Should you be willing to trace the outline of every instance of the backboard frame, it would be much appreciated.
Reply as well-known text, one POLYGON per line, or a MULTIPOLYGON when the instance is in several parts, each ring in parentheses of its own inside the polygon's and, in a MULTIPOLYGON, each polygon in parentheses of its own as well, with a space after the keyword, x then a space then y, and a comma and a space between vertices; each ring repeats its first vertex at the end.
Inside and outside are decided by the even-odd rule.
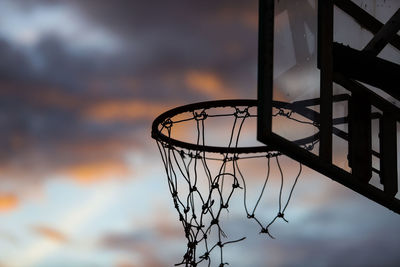
MULTIPOLYGON (((372 170, 357 170, 356 166, 368 163, 368 153, 354 164, 352 174, 332 164, 332 134, 336 134, 339 130, 334 127, 335 123, 332 113, 332 104, 336 101, 347 101, 354 104, 361 105, 361 110, 366 110, 373 105, 379 107, 392 123, 386 123, 382 118, 382 125, 393 125, 393 121, 400 121, 400 109, 351 78, 363 81, 360 77, 356 77, 351 73, 338 67, 336 58, 346 60, 345 55, 339 53, 343 47, 333 42, 334 4, 345 11, 350 8, 349 15, 357 16, 356 21, 376 35, 371 42, 376 42, 379 30, 376 26, 376 21, 355 7, 353 2, 349 0, 324 0, 322 5, 318 5, 318 67, 320 71, 320 98, 300 101, 302 105, 320 105, 320 112, 318 120, 320 144, 318 156, 296 145, 272 131, 273 72, 274 52, 274 10, 275 0, 259 0, 259 32, 258 65, 258 118, 257 139, 262 143, 266 144, 337 182, 395 212, 400 214, 400 200, 395 197, 397 190, 397 169, 394 177, 386 179, 384 191, 368 183, 369 179, 368 174, 372 170), (333 81, 339 84, 351 92, 347 99, 333 95, 333 81), (364 95, 366 102, 358 101, 359 95, 364 95)), ((355 140, 356 133, 353 129, 353 133, 343 133, 352 147, 353 155, 359 147, 372 154, 371 146, 364 147, 371 139, 366 138, 364 142, 355 140)), ((371 123, 369 117, 362 116, 359 105, 347 119, 354 120, 361 116, 360 128, 371 123)), ((397 163, 397 159, 388 160, 387 152, 384 160, 391 170, 397 163)), ((398 34, 394 34, 394 38, 385 37, 386 44, 395 42, 398 38, 398 34)), ((365 54, 357 55, 362 60, 369 60, 365 54)), ((390 149, 381 147, 382 153, 390 149)), ((357 54, 347 50, 352 48, 344 48, 352 55, 357 54)), ((381 24, 381 32, 387 25, 381 24)), ((399 48, 396 42, 394 47, 399 48)))

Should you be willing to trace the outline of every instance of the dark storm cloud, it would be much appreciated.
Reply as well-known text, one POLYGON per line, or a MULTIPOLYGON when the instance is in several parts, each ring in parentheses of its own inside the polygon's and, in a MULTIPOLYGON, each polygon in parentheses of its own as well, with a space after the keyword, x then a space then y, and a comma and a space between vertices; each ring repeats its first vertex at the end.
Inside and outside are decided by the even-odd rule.
MULTIPOLYGON (((257 44, 256 39, 257 1, 154 1, 124 1, 68 1, 57 1, 61 4, 71 6, 91 24, 101 27, 119 36, 123 45, 119 52, 112 57, 104 58, 101 53, 88 55, 84 58, 71 56, 65 47, 65 41, 61 41, 54 36, 48 36, 42 40, 35 51, 44 62, 45 68, 41 73, 49 79, 58 81, 66 85, 87 79, 88 73, 92 76, 105 76, 112 80, 119 76, 135 78, 141 87, 140 93, 134 96, 151 99, 159 96, 172 99, 193 99, 199 97, 189 92, 183 81, 185 73, 189 68, 216 73, 225 81, 227 87, 244 95, 255 95, 255 73, 257 44), (99 73, 93 73, 97 66, 103 66, 99 73), (176 82, 168 83, 171 79, 176 82)), ((23 6, 32 8, 39 5, 48 5, 49 1, 17 1, 23 6)), ((80 90, 84 90, 86 84, 80 84, 80 90)))
MULTIPOLYGON (((370 208, 368 201, 355 204, 353 199, 347 199, 347 207, 341 203, 336 203, 332 198, 332 204, 320 207, 306 214, 307 218, 288 212, 289 224, 277 221, 270 231, 275 236, 275 240, 259 234, 259 226, 245 218, 245 214, 238 217, 233 217, 224 224, 224 231, 230 239, 246 235, 247 239, 239 243, 231 245, 224 254, 236 264, 256 267, 269 266, 299 267, 306 266, 314 267, 323 266, 397 266, 400 259, 397 251, 400 244, 398 230, 398 218, 389 215, 387 211, 380 207, 370 208), (244 256, 240 253, 241 249, 249 253, 244 256), (229 250, 234 248, 236 253, 230 254, 229 250)), ((298 203, 294 202, 293 207, 298 203)))
MULTIPOLYGON (((48 36, 42 40, 35 51, 41 58, 47 68, 41 72, 47 77, 65 84, 84 79, 83 75, 94 72, 97 66, 103 66, 101 73, 112 80, 116 76, 129 76, 141 81, 141 97, 153 98, 161 94, 162 97, 179 98, 194 96, 186 91, 185 85, 177 81, 172 85, 167 84, 164 78, 174 76, 176 80, 183 79, 184 72, 189 69, 197 69, 215 72, 222 77, 233 90, 238 87, 242 90, 244 95, 252 89, 254 96, 255 78, 257 1, 217 1, 151 1, 147 2, 139 1, 69 1, 68 5, 73 7, 90 23, 104 28, 120 37, 124 47, 112 58, 103 58, 101 53, 88 55, 84 58, 74 57, 68 54, 65 48, 65 41, 61 42, 54 36, 48 36)), ((22 6, 48 5, 48 2, 17 1, 22 6)), ((65 1, 58 1, 59 4, 66 4, 65 1)))
MULTIPOLYGON (((115 140, 132 143, 135 133, 143 135, 143 130, 149 128, 151 118, 168 106, 209 98, 239 94, 249 97, 248 92, 255 96, 256 15, 257 9, 256 1, 131 1, 21 1, 12 1, 28 13, 38 7, 63 6, 73 8, 86 23, 118 36, 119 49, 110 54, 96 50, 77 53, 72 49, 76 40, 66 40, 56 31, 44 33, 37 42, 29 48, 16 44, 12 40, 0 39, 0 53, 2 60, 0 64, 1 90, 1 141, 3 165, 13 161, 21 165, 28 166, 36 163, 27 164, 26 160, 31 161, 32 153, 44 158, 47 166, 63 164, 72 161, 83 161, 88 155, 72 149, 80 144, 100 144, 115 140), (153 107, 153 112, 146 115, 143 111, 147 107, 153 107), (115 114, 104 117, 104 113, 115 114)), ((102 154, 117 158, 123 151, 108 151, 106 147, 102 154)), ((87 160, 91 161, 99 156, 91 155, 87 160)))
POLYGON ((44 36, 36 46, 34 52, 41 62, 38 73, 38 79, 42 80, 46 82, 61 85, 68 90, 78 89, 84 92, 84 88, 79 84, 85 77, 85 75, 96 72, 96 58, 92 55, 88 55, 85 57, 76 56, 70 52, 68 50, 64 41, 54 34, 49 34, 44 36))
POLYGON ((26 79, 31 76, 32 72, 31 63, 24 53, 19 49, 14 46, 10 43, 0 38, 0 80, 9 79, 26 79))
MULTIPOLYGON (((284 251, 294 251, 290 258, 282 256, 281 266, 396 266, 400 259, 396 251, 400 244, 398 229, 398 218, 392 215, 390 211, 376 205, 371 202, 360 197, 354 197, 353 193, 347 192, 348 196, 344 200, 331 197, 331 201, 316 208, 301 221, 297 229, 292 228, 278 229, 288 232, 278 243, 276 248, 271 248, 284 251)), ((267 244, 266 250, 274 246, 274 244, 267 244)))
POLYGON ((340 236, 336 238, 326 238, 322 237, 304 238, 300 236, 295 236, 279 244, 282 251, 295 251, 291 257, 281 259, 281 266, 373 266, 396 266, 400 259, 396 249, 400 244, 397 238, 389 232, 396 233, 397 226, 391 226, 390 229, 375 229, 370 233, 363 235, 357 235, 346 237, 340 236), (379 234, 383 232, 386 234, 379 234))
POLYGON ((231 88, 232 92, 241 91, 244 95, 250 91, 255 95, 256 37, 256 29, 253 22, 258 20, 256 14, 257 10, 256 1, 153 1, 135 1, 78 1, 74 2, 75 7, 85 14, 89 20, 102 26, 121 37, 125 46, 116 69, 120 72, 138 79, 142 87, 142 94, 149 98, 159 97, 192 101, 199 96, 191 94, 183 82, 185 72, 190 69, 204 70, 218 74, 226 82, 226 86, 231 88), (171 79, 176 82, 168 83, 171 79))
POLYGON ((215 72, 222 76, 232 85, 240 85, 243 91, 254 90, 255 80, 255 64, 257 45, 256 39, 257 1, 164 1, 158 0, 144 1, 72 1, 68 3, 84 14, 89 22, 101 26, 122 38, 125 46, 118 58, 118 63, 111 68, 132 76, 136 76, 143 80, 150 81, 151 85, 142 92, 155 92, 155 86, 159 93, 163 94, 162 88, 173 97, 179 97, 184 88, 178 88, 175 92, 164 84, 155 82, 162 76, 168 74, 182 75, 187 68, 204 69, 215 72))

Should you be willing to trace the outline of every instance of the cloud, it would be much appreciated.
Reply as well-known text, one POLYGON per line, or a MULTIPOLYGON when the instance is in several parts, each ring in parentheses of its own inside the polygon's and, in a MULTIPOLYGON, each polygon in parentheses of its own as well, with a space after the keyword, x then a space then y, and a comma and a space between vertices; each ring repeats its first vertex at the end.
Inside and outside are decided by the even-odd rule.
POLYGON ((4 212, 8 212, 13 210, 17 208, 19 204, 19 199, 16 195, 12 194, 0 193, 0 213, 4 212))
POLYGON ((185 78, 186 84, 189 88, 195 92, 202 94, 212 99, 235 98, 234 95, 233 90, 229 90, 228 86, 224 83, 220 77, 215 73, 203 71, 190 71, 186 73, 185 78))
POLYGON ((126 260, 122 260, 118 262, 115 265, 115 267, 138 267, 139 265, 132 263, 126 260))
POLYGON ((136 100, 115 100, 99 101, 90 106, 83 112, 85 117, 89 118, 89 119, 101 122, 115 122, 122 121, 145 120, 151 121, 157 116, 166 111, 168 106, 166 104, 158 102, 142 101, 134 99, 136 100))
MULTIPOLYGON (((257 1, 224 1, 216 3, 212 1, 204 1, 197 3, 182 3, 182 1, 169 1, 167 5, 162 1, 152 1, 144 3, 140 1, 116 1, 111 4, 107 1, 75 1, 71 4, 74 5, 94 23, 102 25, 125 40, 125 47, 120 55, 114 58, 118 59, 116 64, 106 63, 113 66, 109 71, 118 70, 124 72, 130 69, 131 76, 135 76, 139 81, 146 81, 142 85, 142 93, 154 92, 153 97, 161 96, 170 88, 164 83, 157 83, 158 79, 172 72, 184 78, 188 69, 201 70, 206 69, 215 73, 226 81, 230 81, 228 88, 234 88, 243 91, 243 95, 250 91, 255 89, 256 77, 257 29, 251 29, 247 26, 250 16, 254 22, 257 16, 251 15, 257 13, 257 1), (249 83, 250 78, 254 81, 249 83)), ((184 86, 175 83, 175 92, 169 91, 168 98, 181 98, 186 95, 184 86)))
POLYGON ((151 236, 150 233, 146 233, 145 231, 141 231, 140 233, 111 233, 103 237, 100 241, 100 246, 101 246, 113 249, 117 249, 128 250, 130 251, 138 248, 142 246, 145 246, 145 241, 151 236))
POLYGON ((2 59, 0 62, 0 80, 20 78, 24 77, 25 78, 30 76, 32 71, 31 65, 29 60, 25 55, 23 50, 17 47, 13 46, 13 44, 6 41, 0 37, 0 55, 2 59))
POLYGON ((236 17, 245 16, 250 10, 254 10, 257 5, 257 1, 253 0, 249 1, 242 0, 233 2, 226 0, 215 2, 216 1, 207 0, 200 2, 184 2, 177 0, 172 0, 167 3, 161 0, 150 0, 145 4, 139 0, 128 1, 126 0, 117 0, 112 5, 107 1, 97 1, 92 0, 88 1, 73 1, 73 4, 77 6, 96 22, 106 25, 112 29, 125 34, 135 32, 135 33, 146 32, 150 29, 160 27, 160 31, 172 24, 178 25, 182 28, 189 28, 195 23, 216 23, 216 19, 220 21, 225 19, 221 15, 222 12, 236 17), (191 25, 179 25, 179 22, 185 20, 191 25), (171 16, 175 17, 175 20, 170 20, 171 16), (202 20, 199 18, 208 18, 208 20, 202 20), (197 19, 192 20, 187 20, 193 17, 197 19))
POLYGON ((129 263, 130 264, 142 266, 159 267, 166 266, 166 263, 171 261, 170 257, 163 259, 159 256, 163 253, 157 253, 157 251, 164 250, 164 253, 170 249, 168 247, 157 243, 151 238, 152 234, 145 231, 145 230, 140 233, 111 233, 102 238, 99 243, 100 247, 113 250, 121 250, 138 256, 129 263))
POLYGON ((11 244, 17 246, 19 245, 20 239, 16 237, 13 233, 9 233, 11 232, 4 229, 3 228, 1 232, 0 230, 0 240, 3 241, 8 242, 6 243, 11 244))
POLYGON ((52 5, 48 4, 44 5, 39 2, 35 5, 31 5, 29 9, 23 8, 16 3, 17 1, 10 2, 5 2, 0 11, 2 18, 2 22, 10 26, 0 29, 0 34, 21 46, 30 46, 34 45, 45 35, 50 33, 56 35, 61 39, 69 42, 65 45, 76 52, 80 52, 86 50, 93 50, 101 52, 108 52, 117 48, 115 44, 117 41, 113 37, 111 33, 105 31, 98 25, 91 25, 84 20, 84 17, 79 14, 79 11, 74 9, 73 6, 62 3, 52 5))
POLYGON ((82 183, 91 183, 106 179, 118 178, 125 177, 130 177, 131 171, 128 166, 124 162, 118 161, 110 161, 98 161, 91 163, 83 163, 74 165, 69 167, 65 170, 61 172, 74 179, 82 183))
POLYGON ((63 243, 67 242, 68 240, 67 236, 58 230, 55 229, 47 226, 42 226, 44 225, 40 226, 34 226, 32 229, 34 232, 44 237, 45 238, 58 242, 63 243))
MULTIPOLYGON (((156 212, 148 214, 150 216, 146 222, 142 227, 138 227, 137 223, 133 224, 134 229, 123 231, 114 231, 106 233, 98 239, 98 246, 102 249, 121 252, 125 252, 134 257, 130 260, 125 260, 121 262, 141 266, 170 266, 177 262, 182 255, 184 247, 185 242, 183 229, 176 218, 175 214, 171 214, 169 209, 165 209, 164 205, 159 204, 155 206, 156 212), (176 246, 174 242, 178 242, 183 245, 176 246)), ((136 223, 138 218, 133 218, 136 223)))
POLYGON ((351 236, 350 238, 342 237, 328 239, 323 237, 308 239, 294 236, 290 239, 280 242, 279 246, 276 250, 289 251, 295 251, 290 258, 283 254, 278 260, 281 266, 378 266, 396 266, 400 257, 394 252, 399 242, 392 238, 386 239, 374 234, 365 236, 359 237, 351 236))

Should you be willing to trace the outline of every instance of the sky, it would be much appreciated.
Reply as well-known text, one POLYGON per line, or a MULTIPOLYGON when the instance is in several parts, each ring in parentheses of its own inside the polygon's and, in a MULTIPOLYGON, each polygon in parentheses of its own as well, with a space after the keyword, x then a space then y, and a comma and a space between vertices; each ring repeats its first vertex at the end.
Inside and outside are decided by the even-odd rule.
MULTIPOLYGON (((180 261, 186 247, 186 241, 171 199, 160 155, 155 142, 150 136, 151 123, 156 116, 173 107, 194 102, 219 99, 256 98, 258 13, 256 0, 183 1, 177 0, 84 0, 1 0, 0 8, 0 266, 66 266, 113 266, 117 267, 148 266, 171 266, 180 261)), ((400 216, 305 167, 287 214, 290 223, 276 226, 274 240, 259 235, 259 229, 246 219, 242 206, 236 205, 227 221, 227 230, 249 236, 245 241, 231 245, 226 252, 227 261, 233 266, 398 266, 400 259, 398 248, 400 244, 400 216)), ((378 12, 382 19, 387 19, 397 1, 355 1, 371 12, 378 12)))

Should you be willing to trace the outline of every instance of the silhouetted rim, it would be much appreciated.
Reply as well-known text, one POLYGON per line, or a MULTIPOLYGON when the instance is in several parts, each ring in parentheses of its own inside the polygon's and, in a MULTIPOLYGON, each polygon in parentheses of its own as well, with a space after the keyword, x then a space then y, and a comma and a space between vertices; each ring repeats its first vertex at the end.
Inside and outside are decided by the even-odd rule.
MULTIPOLYGON (((229 107, 257 107, 258 100, 242 99, 238 99, 234 100, 222 100, 210 101, 195 103, 177 107, 167 111, 158 116, 153 122, 152 127, 152 139, 166 143, 174 147, 184 148, 185 149, 195 151, 218 153, 234 153, 238 154, 245 153, 259 153, 277 150, 266 145, 262 146, 242 147, 229 147, 207 146, 184 142, 167 136, 160 132, 159 127, 163 122, 174 117, 175 116, 187 112, 192 112, 196 110, 205 110, 214 108, 229 107)), ((273 107, 278 108, 282 108, 293 111, 309 119, 318 118, 318 113, 308 108, 304 107, 295 106, 289 103, 278 101, 273 101, 273 107)), ((319 131, 318 133, 305 138, 292 141, 299 146, 310 144, 319 139, 319 131)))

